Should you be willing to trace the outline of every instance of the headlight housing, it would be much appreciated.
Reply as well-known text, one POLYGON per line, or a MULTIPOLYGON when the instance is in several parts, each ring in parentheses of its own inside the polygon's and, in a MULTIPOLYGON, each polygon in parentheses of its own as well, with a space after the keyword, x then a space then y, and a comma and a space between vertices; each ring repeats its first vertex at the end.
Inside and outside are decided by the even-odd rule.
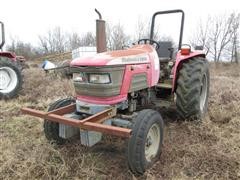
POLYGON ((107 84, 111 83, 110 76, 110 75, 106 73, 107 74, 91 74, 87 75, 89 76, 89 83, 100 84, 107 84))
POLYGON ((85 81, 85 77, 84 77, 83 73, 73 73, 73 81, 76 82, 84 82, 85 81))

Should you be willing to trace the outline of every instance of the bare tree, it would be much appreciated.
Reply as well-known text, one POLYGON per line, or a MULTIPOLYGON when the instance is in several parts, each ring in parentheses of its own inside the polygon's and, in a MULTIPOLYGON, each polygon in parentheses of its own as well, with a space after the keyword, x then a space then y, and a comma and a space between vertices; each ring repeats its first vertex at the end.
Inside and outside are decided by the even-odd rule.
POLYGON ((78 33, 74 32, 70 34, 68 34, 66 35, 67 39, 67 44, 65 48, 65 49, 70 51, 79 47, 84 46, 96 46, 96 39, 95 35, 91 32, 88 32, 84 34, 81 36, 78 35, 78 33))
POLYGON ((232 29, 232 34, 233 32, 231 43, 231 62, 235 61, 237 63, 239 62, 239 58, 238 53, 240 48, 239 45, 240 47, 239 38, 240 34, 239 30, 240 20, 240 13, 236 14, 237 13, 232 13, 231 16, 233 18, 232 29))
POLYGON ((10 41, 11 43, 7 45, 7 50, 11 52, 15 52, 16 54, 15 50, 16 51, 17 42, 19 41, 17 37, 10 37, 10 41))
POLYGON ((53 37, 53 43, 54 43, 53 47, 54 47, 56 52, 61 53, 63 53, 65 51, 66 41, 65 42, 66 38, 62 31, 60 27, 56 27, 53 31, 52 35, 53 37))
POLYGON ((150 33, 149 27, 150 29, 149 23, 149 21, 148 23, 145 19, 144 21, 141 17, 138 17, 138 20, 136 24, 135 31, 136 29, 135 33, 135 37, 134 38, 136 41, 143 38, 149 38, 150 34, 149 31, 150 33))
POLYGON ((44 39, 44 44, 45 42, 48 48, 48 52, 46 53, 55 53, 56 51, 55 52, 54 42, 53 35, 52 35, 54 30, 50 30, 46 33, 48 34, 44 37, 41 38, 44 39))
POLYGON ((96 46, 96 38, 93 34, 92 32, 88 32, 82 36, 80 44, 82 46, 96 46))
POLYGON ((231 42, 232 34, 232 28, 231 30, 233 20, 231 17, 221 16, 217 16, 219 17, 212 18, 211 23, 212 25, 211 30, 209 34, 209 38, 211 45, 210 52, 213 56, 215 62, 219 62, 222 54, 227 45, 231 42))
POLYGON ((49 51, 48 43, 46 38, 41 36, 38 36, 39 40, 39 48, 42 53, 43 51, 43 54, 47 54, 51 51, 49 51))
POLYGON ((67 43, 66 40, 66 36, 62 31, 60 27, 56 27, 52 30, 49 30, 45 36, 39 36, 39 44, 42 50, 45 54, 54 53, 61 53, 65 51, 67 43))
MULTIPOLYGON (((134 41, 136 41, 140 39, 149 38, 150 38, 151 22, 146 19, 144 19, 140 17, 139 17, 137 22, 136 25, 135 30, 136 28, 135 34, 134 41)), ((159 31, 159 29, 157 28, 154 29, 153 39, 156 40, 157 40, 161 39, 159 31)))
POLYGON ((123 46, 127 44, 130 38, 124 33, 124 29, 122 25, 119 23, 115 25, 113 25, 107 24, 107 42, 108 49, 113 50, 117 50, 122 49, 123 46))
POLYGON ((239 43, 238 39, 239 33, 238 34, 239 26, 239 16, 234 13, 233 13, 229 15, 221 15, 213 17, 208 17, 208 19, 204 25, 201 21, 198 26, 194 36, 190 42, 193 45, 199 45, 203 46, 206 51, 212 58, 215 62, 219 62, 222 58, 227 59, 232 59, 232 62, 234 57, 237 59, 237 54, 239 43), (230 50, 229 49, 230 45, 231 47, 231 57, 229 57, 229 53, 226 52, 230 50))
POLYGON ((209 23, 210 25, 209 19, 210 19, 209 17, 205 23, 203 23, 201 19, 198 25, 198 28, 190 41, 190 43, 193 47, 202 46, 202 47, 205 51, 206 55, 207 55, 210 49, 210 42, 208 37, 209 33, 209 23))
POLYGON ((27 59, 31 59, 35 57, 36 55, 36 49, 34 48, 33 47, 30 43, 25 43, 21 41, 17 38, 15 37, 11 37, 10 39, 11 43, 10 44, 6 46, 6 50, 12 52, 13 52, 17 55, 19 56, 23 56, 27 59))
POLYGON ((79 35, 75 32, 72 33, 67 35, 68 37, 68 45, 67 49, 71 51, 72 50, 77 48, 81 46, 81 39, 79 35))

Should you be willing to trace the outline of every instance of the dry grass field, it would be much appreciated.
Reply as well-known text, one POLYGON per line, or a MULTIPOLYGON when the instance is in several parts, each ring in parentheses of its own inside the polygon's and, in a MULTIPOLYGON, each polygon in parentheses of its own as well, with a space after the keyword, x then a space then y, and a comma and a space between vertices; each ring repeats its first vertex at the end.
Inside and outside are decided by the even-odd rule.
POLYGON ((46 110, 48 105, 54 100, 74 94, 73 88, 70 82, 51 75, 47 76, 37 68, 32 68, 24 70, 25 78, 25 82, 21 94, 18 98, 7 101, 0 101, 0 179, 68 179, 240 179, 240 66, 232 65, 211 65, 211 83, 208 116, 204 119, 202 123, 191 121, 177 121, 175 116, 170 113, 162 112, 166 123, 163 151, 161 157, 157 163, 141 177, 135 177, 127 168, 125 156, 125 143, 122 139, 105 136, 103 140, 98 144, 91 148, 81 146, 79 141, 75 141, 70 144, 59 146, 49 144, 45 138, 43 131, 42 121, 40 119, 20 114, 20 107, 34 107, 42 110, 46 110))

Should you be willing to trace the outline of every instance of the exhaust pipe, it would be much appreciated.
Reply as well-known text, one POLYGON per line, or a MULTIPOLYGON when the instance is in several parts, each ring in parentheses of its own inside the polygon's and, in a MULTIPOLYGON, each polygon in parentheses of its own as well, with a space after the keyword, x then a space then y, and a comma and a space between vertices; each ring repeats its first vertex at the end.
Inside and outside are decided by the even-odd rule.
POLYGON ((1 52, 3 49, 3 47, 5 43, 5 35, 4 26, 3 22, 0 21, 1 27, 2 36, 1 34, 2 37, 1 41, 2 39, 2 41, 0 45, 1 52))
POLYGON ((100 18, 96 20, 96 41, 97 49, 97 53, 105 52, 107 51, 106 44, 106 33, 105 26, 105 22, 106 21, 102 20, 102 18, 101 14, 96 8, 95 11, 98 15, 99 17, 100 18))

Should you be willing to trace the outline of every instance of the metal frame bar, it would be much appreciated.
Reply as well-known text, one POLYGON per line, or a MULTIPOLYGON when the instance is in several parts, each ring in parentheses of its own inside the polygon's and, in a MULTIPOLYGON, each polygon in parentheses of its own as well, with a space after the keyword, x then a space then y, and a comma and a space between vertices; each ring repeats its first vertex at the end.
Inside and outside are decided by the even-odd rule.
POLYGON ((32 109, 30 108, 23 108, 21 109, 22 113, 37 117, 51 121, 59 123, 76 127, 81 128, 87 130, 95 131, 108 134, 126 138, 129 138, 131 135, 131 129, 118 127, 104 124, 100 124, 104 122, 104 121, 113 117, 117 114, 115 108, 110 108, 88 117, 82 120, 73 119, 73 118, 64 117, 63 115, 66 114, 71 113, 76 111, 76 105, 75 103, 52 111, 46 112, 41 111, 32 109))
POLYGON ((181 48, 183 36, 184 20, 185 16, 184 11, 180 9, 177 9, 175 10, 160 11, 153 14, 152 19, 150 34, 150 39, 153 40, 154 30, 155 21, 155 17, 158 15, 165 14, 180 13, 182 14, 181 23, 180 30, 180 34, 179 41, 178 50, 182 49, 181 48))
POLYGON ((5 43, 5 34, 4 23, 0 21, 1 29, 1 31, 2 35, 1 33, 2 38, 1 41, 3 42, 0 42, 0 49, 2 52, 3 48, 3 47, 5 43))
POLYGON ((56 109, 52 111, 47 112, 47 114, 53 114, 62 115, 70 113, 75 111, 76 109, 76 103, 68 105, 67 106, 56 109))

